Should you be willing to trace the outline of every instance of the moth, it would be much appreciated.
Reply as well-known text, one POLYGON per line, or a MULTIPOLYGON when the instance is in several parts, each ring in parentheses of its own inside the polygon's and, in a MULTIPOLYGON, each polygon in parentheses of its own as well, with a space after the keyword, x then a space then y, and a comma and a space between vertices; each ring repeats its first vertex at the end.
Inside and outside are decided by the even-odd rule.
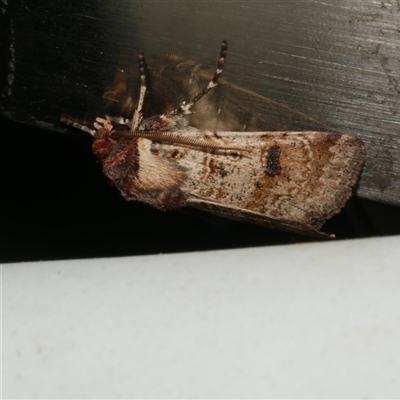
POLYGON ((227 41, 223 39, 216 71, 208 85, 189 101, 185 101, 177 108, 163 114, 143 118, 143 105, 147 90, 147 67, 143 51, 138 54, 140 81, 139 97, 132 119, 108 116, 96 118, 93 129, 64 117, 60 121, 89 133, 94 139, 92 150, 102 165, 104 174, 116 187, 127 201, 140 201, 163 211, 177 209, 187 205, 230 218, 263 225, 271 228, 289 231, 317 237, 335 237, 321 231, 322 224, 341 210, 351 195, 365 162, 366 152, 364 143, 353 135, 311 131, 241 132, 231 131, 201 130, 188 125, 187 117, 196 104, 217 86, 219 78, 223 71, 227 53, 227 41))

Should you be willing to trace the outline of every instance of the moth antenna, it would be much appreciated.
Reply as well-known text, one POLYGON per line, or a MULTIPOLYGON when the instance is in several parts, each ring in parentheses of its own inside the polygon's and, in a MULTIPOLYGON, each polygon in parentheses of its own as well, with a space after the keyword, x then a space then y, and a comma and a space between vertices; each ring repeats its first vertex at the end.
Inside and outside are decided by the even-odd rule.
POLYGON ((94 136, 96 131, 88 127, 77 122, 62 116, 60 120, 63 123, 73 127, 81 130, 85 132, 90 134, 90 135, 94 136))
POLYGON ((141 82, 138 103, 134 113, 132 121, 131 130, 133 133, 137 129, 143 117, 142 109, 147 88, 146 85, 146 64, 143 52, 138 52, 138 61, 140 74, 140 78, 141 82))
POLYGON ((191 113, 190 109, 201 99, 217 86, 218 78, 222 73, 224 69, 223 69, 227 54, 227 48, 228 44, 226 40, 223 40, 221 44, 220 56, 218 60, 217 68, 212 79, 207 86, 198 93, 189 103, 183 102, 181 106, 170 113, 168 113, 174 115, 179 114, 189 114, 191 113))
POLYGON ((214 150, 226 151, 245 152, 249 152, 249 150, 243 148, 229 147, 212 143, 203 139, 196 138, 184 136, 173 132, 147 131, 137 131, 133 132, 125 131, 113 132, 113 137, 120 137, 129 138, 140 137, 145 138, 156 141, 187 145, 192 147, 197 148, 203 149, 207 151, 214 150))

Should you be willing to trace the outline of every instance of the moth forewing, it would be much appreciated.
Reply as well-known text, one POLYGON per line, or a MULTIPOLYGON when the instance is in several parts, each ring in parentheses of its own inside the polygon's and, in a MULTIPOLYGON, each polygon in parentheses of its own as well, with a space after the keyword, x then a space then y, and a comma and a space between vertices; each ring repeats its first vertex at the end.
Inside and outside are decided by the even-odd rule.
POLYGON ((247 149, 245 153, 239 151, 235 154, 221 151, 205 152, 198 149, 163 143, 153 143, 151 148, 159 157, 168 158, 184 168, 187 175, 181 184, 181 190, 187 194, 186 205, 203 209, 232 218, 260 224, 270 227, 319 236, 330 236, 320 231, 324 222, 342 209, 352 192, 352 188, 357 180, 365 159, 365 148, 362 141, 353 136, 321 132, 213 132, 189 130, 180 134, 187 136, 201 138, 226 147, 235 147, 247 149))

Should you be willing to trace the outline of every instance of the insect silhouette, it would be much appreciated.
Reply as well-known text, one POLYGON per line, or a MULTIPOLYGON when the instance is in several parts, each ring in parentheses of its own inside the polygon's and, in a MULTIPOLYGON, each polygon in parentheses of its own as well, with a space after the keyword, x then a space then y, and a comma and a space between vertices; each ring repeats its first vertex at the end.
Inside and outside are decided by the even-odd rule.
POLYGON ((102 165, 104 174, 116 187, 125 199, 131 201, 140 201, 164 211, 177 209, 184 206, 194 207, 233 219, 260 224, 271 228, 285 230, 318 237, 335 237, 320 230, 325 221, 341 210, 352 193, 365 161, 366 151, 363 142, 353 135, 310 131, 241 132, 202 130, 189 126, 187 118, 196 104, 218 85, 218 80, 224 69, 228 46, 225 40, 221 43, 220 53, 216 70, 208 85, 189 101, 185 101, 178 107, 168 112, 143 119, 143 106, 147 90, 146 73, 147 68, 144 53, 137 53, 141 81, 138 101, 132 119, 106 116, 96 118, 93 129, 64 117, 60 120, 94 136, 93 151, 102 165))

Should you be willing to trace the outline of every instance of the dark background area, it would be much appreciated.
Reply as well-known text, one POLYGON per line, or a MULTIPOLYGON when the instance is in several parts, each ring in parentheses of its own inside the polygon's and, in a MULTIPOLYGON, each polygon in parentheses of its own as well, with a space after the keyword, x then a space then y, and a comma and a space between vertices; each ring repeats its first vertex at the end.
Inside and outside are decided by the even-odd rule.
MULTIPOLYGON (((16 123, 1 116, 0 123, 1 141, 0 146, 1 178, 0 182, 1 210, 1 262, 31 261, 148 254, 246 247, 307 242, 315 239, 289 233, 270 230, 262 227, 228 220, 188 208, 172 212, 161 212, 139 203, 125 202, 115 188, 107 182, 91 150, 91 139, 83 134, 70 132, 64 134, 16 123)), ((353 198, 341 213, 330 220, 324 227, 325 232, 334 232, 338 239, 342 239, 400 234, 400 208, 353 198)))

